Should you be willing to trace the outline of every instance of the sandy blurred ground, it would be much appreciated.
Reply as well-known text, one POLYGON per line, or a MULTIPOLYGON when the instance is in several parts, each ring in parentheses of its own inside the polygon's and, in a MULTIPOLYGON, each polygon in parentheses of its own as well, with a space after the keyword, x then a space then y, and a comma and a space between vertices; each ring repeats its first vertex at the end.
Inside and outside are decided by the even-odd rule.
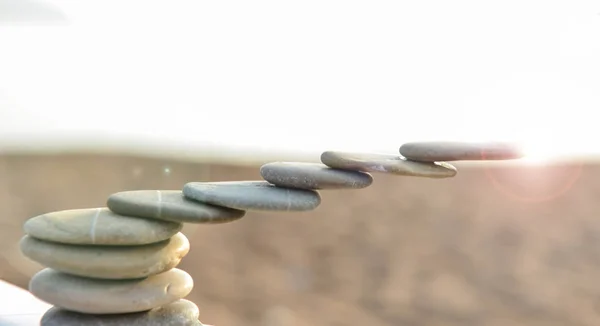
MULTIPOLYGON (((180 266, 195 278, 195 288, 189 298, 199 305, 203 322, 219 326, 234 325, 281 326, 402 325, 411 326, 600 325, 600 166, 571 164, 545 167, 468 168, 459 166, 459 176, 445 180, 376 176, 374 185, 365 190, 322 191, 323 203, 316 211, 303 213, 269 213, 251 212, 243 219, 232 224, 188 226, 183 230, 192 243, 192 250, 180 266)), ((2 255, 0 277, 24 288, 30 277, 42 267, 19 256, 17 244, 22 235, 21 224, 29 217, 56 210, 104 206, 107 196, 118 191, 141 189, 180 189, 188 181, 218 181, 259 179, 258 166, 251 167, 182 163, 175 161, 126 157, 68 155, 64 156, 0 156, 0 236, 2 255)))

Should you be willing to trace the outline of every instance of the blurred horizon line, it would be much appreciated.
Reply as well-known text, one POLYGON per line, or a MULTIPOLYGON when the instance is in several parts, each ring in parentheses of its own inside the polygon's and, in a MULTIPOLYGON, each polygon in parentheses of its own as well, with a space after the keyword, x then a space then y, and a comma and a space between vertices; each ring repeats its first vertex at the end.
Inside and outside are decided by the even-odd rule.
MULTIPOLYGON (((398 142, 397 148, 362 149, 355 146, 339 146, 303 149, 295 147, 249 145, 245 144, 239 146, 229 143, 223 143, 203 141, 183 141, 171 139, 135 136, 111 135, 93 136, 79 135, 75 137, 71 135, 30 135, 17 137, 0 134, 0 155, 101 155, 142 157, 157 159, 173 159, 184 162, 238 164, 244 165, 257 164, 275 161, 288 161, 320 163, 320 156, 322 152, 328 150, 369 153, 380 153, 400 156, 399 147, 404 143, 417 140, 408 140, 404 142, 398 142)), ((531 161, 526 158, 513 160, 485 161, 459 161, 459 165, 469 165, 478 166, 483 164, 508 165, 535 165, 558 164, 568 162, 592 162, 599 161, 598 156, 591 153, 569 153, 531 161)))

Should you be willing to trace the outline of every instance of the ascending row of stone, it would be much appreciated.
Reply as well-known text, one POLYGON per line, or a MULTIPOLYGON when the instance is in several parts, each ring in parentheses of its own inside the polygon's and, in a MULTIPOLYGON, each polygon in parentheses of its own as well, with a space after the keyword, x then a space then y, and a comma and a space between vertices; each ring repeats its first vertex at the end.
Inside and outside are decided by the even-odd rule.
MULTIPOLYGON (((374 181, 370 173, 384 173, 393 175, 435 178, 449 178, 457 175, 457 169, 452 165, 441 160, 455 161, 460 160, 484 160, 515 159, 523 156, 518 147, 505 143, 480 143, 431 142, 427 143, 410 143, 403 145, 400 149, 402 155, 329 151, 322 153, 321 163, 279 162, 267 163, 261 167, 260 173, 264 181, 196 182, 187 183, 183 189, 183 195, 187 198, 208 204, 243 210, 300 211, 314 210, 322 200, 317 190, 328 189, 356 189, 368 187, 374 181)), ((117 211, 121 208, 112 206, 108 206, 117 211)))

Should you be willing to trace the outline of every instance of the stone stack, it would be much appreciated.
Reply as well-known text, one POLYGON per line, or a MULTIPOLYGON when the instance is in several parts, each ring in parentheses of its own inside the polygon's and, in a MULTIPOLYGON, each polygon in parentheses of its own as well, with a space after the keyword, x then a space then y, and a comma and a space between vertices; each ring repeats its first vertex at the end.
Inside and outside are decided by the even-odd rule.
POLYGON ((54 212, 31 218, 24 225, 25 235, 20 242, 23 255, 47 267, 31 278, 29 289, 35 296, 55 306, 42 317, 41 326, 60 325, 202 325, 199 321, 199 308, 193 303, 184 299, 193 289, 193 281, 190 275, 176 267, 190 249, 188 238, 180 232, 184 223, 227 223, 241 218, 250 210, 285 211, 308 211, 317 208, 322 201, 318 190, 335 189, 358 189, 370 186, 374 180, 371 173, 434 178, 449 178, 457 175, 457 168, 443 161, 513 159, 521 157, 520 151, 512 145, 495 143, 473 144, 442 142, 404 144, 400 149, 400 155, 328 151, 321 154, 321 163, 275 162, 263 165, 259 171, 264 180, 223 182, 192 182, 185 184, 182 190, 147 190, 120 192, 109 196, 106 207, 54 212))
POLYGON ((42 318, 41 325, 48 325, 203 325, 198 321, 199 309, 195 304, 184 299, 193 289, 193 280, 185 271, 175 268, 191 248, 187 237, 180 232, 184 223, 222 223, 238 219, 245 215, 244 211, 208 205, 186 199, 180 191, 152 191, 117 192, 108 198, 107 207, 60 211, 33 217, 24 224, 25 236, 21 239, 20 248, 25 256, 47 267, 32 277, 29 286, 30 292, 42 300, 54 305, 42 318))

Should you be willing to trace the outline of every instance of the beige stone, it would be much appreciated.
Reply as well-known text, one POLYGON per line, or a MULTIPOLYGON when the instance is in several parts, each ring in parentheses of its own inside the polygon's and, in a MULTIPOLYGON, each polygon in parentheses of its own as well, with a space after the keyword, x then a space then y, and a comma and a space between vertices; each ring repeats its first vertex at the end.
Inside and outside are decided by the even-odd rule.
POLYGON ((332 151, 327 151, 321 154, 321 161, 326 165, 333 168, 365 172, 386 173, 395 175, 436 178, 446 178, 455 176, 457 172, 455 167, 447 163, 442 162, 430 163, 416 162, 407 160, 397 155, 369 153, 359 153, 332 151))
POLYGON ((60 272, 50 268, 46 268, 34 275, 29 284, 29 289, 31 293, 40 299, 61 308, 77 312, 93 314, 114 314, 140 312, 166 305, 187 296, 193 288, 193 281, 191 276, 183 270, 174 268, 163 273, 140 279, 126 280, 101 280, 75 276, 60 272))
POLYGON ((54 243, 36 239, 27 235, 22 238, 20 245, 22 253, 29 258, 45 266, 70 274, 89 277, 107 279, 124 279, 139 278, 160 273, 175 267, 188 252, 190 247, 189 241, 185 235, 179 233, 169 239, 159 243, 136 246, 109 246, 73 245, 54 243))
POLYGON ((56 307, 49 309, 43 316, 41 322, 41 326, 119 326, 125 325, 130 326, 202 326, 198 319, 199 317, 199 310, 196 304, 188 300, 181 299, 169 304, 146 311, 140 312, 121 314, 107 314, 103 315, 79 313, 56 307))
POLYGON ((73 244, 118 245, 143 245, 162 241, 170 238, 182 229, 182 224, 168 221, 162 221, 118 215, 106 208, 93 208, 89 209, 79 209, 60 211, 40 215, 27 220, 24 225, 25 233, 38 239, 62 243, 73 244))

